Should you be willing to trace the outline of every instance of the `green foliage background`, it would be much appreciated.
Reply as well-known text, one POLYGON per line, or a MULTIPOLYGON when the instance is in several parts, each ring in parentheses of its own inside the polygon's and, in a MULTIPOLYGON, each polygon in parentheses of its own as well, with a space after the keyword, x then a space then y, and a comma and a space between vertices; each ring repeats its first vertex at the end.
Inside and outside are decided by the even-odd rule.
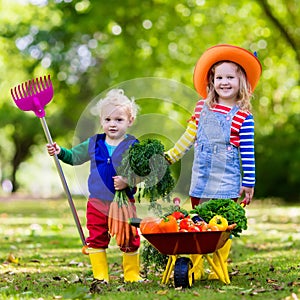
MULTIPOLYGON (((192 82, 193 68, 198 58, 206 48, 219 43, 235 44, 257 52, 263 67, 263 74, 253 100, 253 111, 256 122, 256 140, 257 176, 256 197, 280 197, 290 201, 299 201, 299 187, 300 141, 297 137, 300 124, 299 114, 300 108, 299 67, 300 59, 299 0, 262 0, 250 1, 188 0, 182 1, 168 0, 118 0, 106 1, 84 0, 80 1, 48 0, 0 0, 0 42, 1 46, 0 61, 0 136, 1 178, 13 180, 14 190, 25 189, 18 177, 24 161, 31 159, 37 145, 45 144, 45 140, 34 115, 24 113, 15 108, 10 95, 10 88, 29 79, 50 74, 54 85, 55 103, 47 107, 48 123, 56 140, 70 146, 77 122, 83 110, 96 95, 124 81, 144 77, 159 77, 175 80, 193 88, 192 82)), ((173 103, 171 109, 178 110, 178 121, 184 126, 189 115, 173 103)), ((150 101, 142 110, 147 111, 170 109, 150 101)), ((181 167, 175 166, 174 170, 179 172, 181 167)))

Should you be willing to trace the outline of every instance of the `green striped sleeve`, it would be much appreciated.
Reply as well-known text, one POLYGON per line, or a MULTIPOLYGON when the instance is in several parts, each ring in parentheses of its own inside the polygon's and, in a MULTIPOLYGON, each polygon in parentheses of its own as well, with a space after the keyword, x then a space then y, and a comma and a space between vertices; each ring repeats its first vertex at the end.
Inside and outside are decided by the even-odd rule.
POLYGON ((70 149, 65 148, 61 146, 61 151, 57 157, 65 163, 71 165, 78 165, 82 164, 90 159, 89 156, 88 150, 89 144, 89 139, 87 139, 87 140, 81 143, 70 149))

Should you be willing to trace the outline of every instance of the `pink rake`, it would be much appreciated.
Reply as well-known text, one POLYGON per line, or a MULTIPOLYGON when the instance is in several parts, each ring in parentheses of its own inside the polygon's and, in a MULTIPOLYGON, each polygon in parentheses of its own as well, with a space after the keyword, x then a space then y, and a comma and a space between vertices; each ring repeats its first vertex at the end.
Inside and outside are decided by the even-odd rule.
MULTIPOLYGON (((54 144, 45 119, 45 112, 44 107, 52 100, 53 96, 53 88, 51 80, 49 74, 47 78, 46 76, 30 80, 19 85, 11 89, 11 95, 18 108, 24 111, 33 111, 38 118, 40 118, 45 135, 49 144, 54 144)), ((83 246, 87 245, 86 244, 85 239, 81 224, 77 214, 75 206, 69 189, 61 166, 57 155, 54 155, 54 160, 65 192, 68 198, 69 205, 71 209, 83 246)))

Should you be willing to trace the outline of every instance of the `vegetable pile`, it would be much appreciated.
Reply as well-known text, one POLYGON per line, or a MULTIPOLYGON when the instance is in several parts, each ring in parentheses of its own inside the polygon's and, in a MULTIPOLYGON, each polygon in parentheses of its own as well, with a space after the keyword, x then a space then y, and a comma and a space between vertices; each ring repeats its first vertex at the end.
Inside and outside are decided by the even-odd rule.
POLYGON ((184 232, 194 232, 217 231, 230 231, 234 236, 238 236, 243 230, 247 229, 247 219, 245 215, 245 212, 242 206, 230 199, 223 200, 211 200, 199 205, 189 212, 188 212, 177 207, 173 212, 161 217, 146 217, 140 221, 140 229, 142 234, 157 233, 184 232))
POLYGON ((195 232, 218 231, 232 231, 236 227, 236 223, 229 225, 226 219, 219 215, 215 215, 207 224, 202 218, 197 215, 189 215, 185 216, 182 212, 177 211, 167 216, 161 218, 153 217, 146 217, 140 221, 140 229, 142 234, 162 233, 183 232, 195 232))
POLYGON ((128 183, 130 187, 135 187, 141 180, 144 184, 143 191, 139 190, 138 197, 138 201, 140 201, 140 196, 145 197, 150 199, 150 202, 154 202, 158 199, 161 198, 169 201, 169 195, 173 188, 175 183, 170 171, 169 165, 164 156, 164 146, 159 140, 153 139, 146 139, 133 145, 124 153, 121 165, 118 169, 118 174, 128 179, 128 183))
POLYGON ((220 215, 226 219, 229 225, 236 224, 236 227, 232 230, 232 234, 237 237, 239 237, 242 230, 247 230, 247 220, 244 209, 241 205, 234 201, 230 199, 215 199, 203 203, 195 207, 191 212, 193 214, 198 214, 203 220, 207 222, 211 219, 216 215, 220 215))
POLYGON ((129 247, 129 242, 131 235, 134 236, 136 235, 136 228, 128 223, 128 219, 132 218, 136 218, 136 212, 132 204, 128 200, 125 190, 120 191, 116 191, 114 199, 110 206, 108 218, 108 227, 110 235, 113 237, 115 236, 118 247, 129 247))

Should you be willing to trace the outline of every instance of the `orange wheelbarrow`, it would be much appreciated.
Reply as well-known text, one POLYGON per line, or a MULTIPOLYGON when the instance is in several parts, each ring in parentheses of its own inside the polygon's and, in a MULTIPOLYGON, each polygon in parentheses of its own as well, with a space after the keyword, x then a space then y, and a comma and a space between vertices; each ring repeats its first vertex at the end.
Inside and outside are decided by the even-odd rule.
POLYGON ((222 248, 231 235, 230 231, 209 231, 205 232, 193 232, 163 233, 143 234, 143 237, 162 254, 169 256, 167 264, 162 277, 161 284, 168 284, 173 271, 174 273, 174 286, 184 288, 191 287, 194 282, 194 274, 198 264, 202 258, 205 258, 219 279, 226 284, 230 284, 230 281, 227 267, 224 263, 219 253, 218 249, 222 248), (187 255, 189 254, 200 254, 194 262, 194 265, 187 255), (210 255, 211 253, 215 253, 218 260, 218 267, 214 262, 210 255))

